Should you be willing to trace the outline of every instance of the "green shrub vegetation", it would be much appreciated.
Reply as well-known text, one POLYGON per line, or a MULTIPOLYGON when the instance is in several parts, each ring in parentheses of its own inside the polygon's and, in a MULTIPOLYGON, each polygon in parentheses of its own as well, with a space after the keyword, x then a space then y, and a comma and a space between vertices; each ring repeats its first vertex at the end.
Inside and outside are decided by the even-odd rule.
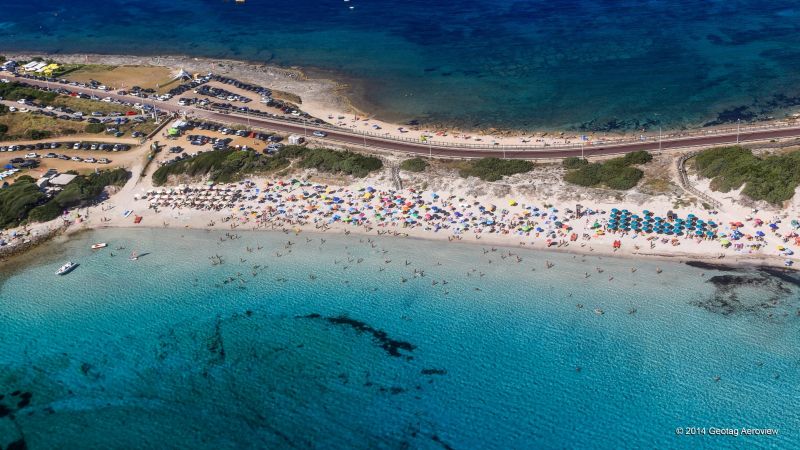
POLYGON ((631 165, 636 165, 645 164, 653 160, 653 155, 646 151, 638 151, 636 152, 627 153, 623 158, 623 161, 626 166, 631 165))
POLYGON ((286 167, 289 163, 288 159, 278 156, 270 157, 250 151, 241 151, 229 149, 201 153, 193 157, 167 164, 157 169, 153 175, 153 183, 158 186, 165 184, 170 175, 207 176, 213 181, 222 182, 228 182, 236 180, 241 176, 249 173, 264 172, 286 167))
POLYGON ((7 106, 3 104, 0 104, 0 115, 2 115, 6 114, 9 110, 7 106))
POLYGON ((101 133, 105 131, 106 127, 104 124, 100 123, 90 123, 85 126, 85 132, 94 134, 101 133))
POLYGON ((9 186, 0 190, 0 228, 4 229, 9 227, 13 227, 18 225, 27 218, 29 211, 46 197, 35 184, 30 177, 25 178, 21 177, 18 180, 9 186))
POLYGON ((29 129, 25 131, 23 136, 25 139, 36 140, 46 139, 52 136, 52 132, 45 130, 29 129))
POLYGON ((405 160, 400 164, 400 169, 405 171, 412 172, 424 172, 428 165, 427 161, 419 157, 409 159, 405 160))
POLYGON ((564 178, 569 183, 590 187, 597 186, 606 186, 612 189, 625 190, 635 187, 643 176, 643 172, 639 169, 631 166, 635 164, 643 164, 652 160, 652 155, 644 151, 628 153, 623 157, 615 158, 602 163, 578 163, 566 168, 573 169, 567 173, 564 178))
POLYGON ((248 174, 268 172, 288 167, 292 159, 299 159, 299 166, 332 173, 344 173, 363 178, 370 172, 382 168, 382 163, 380 159, 346 151, 342 152, 325 149, 314 149, 298 146, 287 146, 272 156, 262 155, 252 151, 225 150, 205 152, 193 157, 167 164, 157 169, 153 175, 153 183, 158 186, 165 184, 170 175, 207 176, 211 181, 222 182, 235 181, 248 174))
POLYGON ((21 175, 15 180, 15 184, 17 182, 35 182, 35 180, 32 176, 28 175, 21 175))
POLYGON ((711 179, 710 187, 716 191, 727 192, 744 186, 742 193, 755 200, 763 200, 776 205, 792 198, 795 190, 800 182, 800 150, 780 155, 773 155, 762 158, 753 155, 751 150, 737 146, 708 149, 700 153, 695 158, 695 165, 700 175, 711 179))
POLYGON ((472 176, 477 177, 485 181, 497 181, 501 179, 505 176, 528 172, 535 168, 532 162, 524 160, 508 160, 496 158, 483 158, 481 159, 469 161, 465 166, 460 169, 459 174, 464 178, 472 176))
POLYGON ((73 207, 85 205, 98 197, 106 186, 122 186, 130 177, 130 173, 124 169, 120 168, 112 170, 107 170, 85 176, 78 176, 46 203, 32 209, 29 214, 29 219, 33 221, 47 221, 57 218, 63 210, 73 207))
POLYGON ((0 124, 0 138, 4 138, 9 128, 8 126, 4 124, 0 124))
POLYGON ((349 151, 337 151, 320 148, 316 148, 294 147, 285 153, 285 157, 291 157, 295 155, 300 158, 300 167, 307 168, 313 168, 323 172, 334 173, 343 173, 361 178, 366 177, 370 172, 381 169, 383 165, 381 160, 375 157, 363 155, 349 151))
POLYGON ((580 168, 584 166, 588 165, 588 161, 584 158, 574 157, 567 157, 562 162, 563 167, 570 170, 580 168))
POLYGON ((21 100, 19 99, 38 100, 47 103, 52 102, 57 97, 57 93, 42 91, 34 88, 22 86, 21 84, 14 82, 10 83, 0 83, 0 96, 7 100, 21 100))

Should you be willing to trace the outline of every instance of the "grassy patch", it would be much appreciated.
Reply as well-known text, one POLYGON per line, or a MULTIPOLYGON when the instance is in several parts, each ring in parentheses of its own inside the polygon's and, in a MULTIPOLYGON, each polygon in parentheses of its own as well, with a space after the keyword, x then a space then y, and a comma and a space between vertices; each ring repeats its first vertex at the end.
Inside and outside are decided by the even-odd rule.
POLYGON ((654 193, 666 193, 671 191, 673 186, 669 179, 661 178, 651 178, 646 180, 642 185, 654 193))
POLYGON ((67 79, 83 83, 87 83, 91 80, 95 80, 110 87, 117 89, 121 89, 122 87, 129 88, 135 85, 146 89, 149 88, 156 89, 158 85, 163 90, 173 79, 169 69, 164 67, 132 66, 82 65, 69 72, 66 77, 67 79))
POLYGON ((67 107, 77 111, 88 113, 95 111, 108 112, 118 112, 122 113, 126 112, 130 109, 121 105, 96 101, 63 95, 23 86, 18 83, 0 83, 0 96, 7 100, 14 101, 24 99, 35 101, 44 105, 51 105, 55 107, 67 107))
POLYGON ((0 137, 4 140, 37 139, 44 139, 48 137, 59 135, 75 134, 83 125, 78 123, 49 117, 36 114, 24 113, 13 113, 0 116, 0 125, 7 129, 5 133, 0 133, 0 137), (46 136, 44 137, 34 137, 36 136, 46 136))
POLYGON ((81 111, 85 113, 90 113, 96 111, 107 113, 113 112, 124 113, 132 109, 125 106, 103 102, 66 96, 59 96, 49 102, 44 102, 55 107, 65 107, 70 108, 76 111, 81 111))
POLYGON ((504 177, 520 173, 525 173, 531 171, 535 166, 532 162, 523 160, 507 160, 496 158, 484 158, 460 164, 461 167, 459 171, 460 176, 466 178, 472 176, 477 177, 485 181, 498 181, 504 177))
POLYGON ((711 179, 710 187, 715 191, 726 192, 745 186, 741 193, 755 200, 763 200, 776 205, 792 198, 795 190, 800 182, 800 151, 795 151, 778 155, 773 155, 762 158, 757 157, 748 149, 736 146, 708 149, 695 156, 695 166, 700 176, 711 179))
POLYGON ((105 132, 106 128, 105 124, 97 123, 90 123, 85 126, 85 132, 95 134, 105 132))
POLYGON ((17 101, 22 99, 35 100, 46 103, 52 102, 58 95, 54 93, 42 91, 38 89, 23 86, 15 82, 10 83, 0 83, 0 96, 7 100, 17 101))
POLYGON ((301 97, 295 94, 288 92, 276 90, 272 90, 272 97, 276 99, 282 100, 299 105, 303 103, 301 97))

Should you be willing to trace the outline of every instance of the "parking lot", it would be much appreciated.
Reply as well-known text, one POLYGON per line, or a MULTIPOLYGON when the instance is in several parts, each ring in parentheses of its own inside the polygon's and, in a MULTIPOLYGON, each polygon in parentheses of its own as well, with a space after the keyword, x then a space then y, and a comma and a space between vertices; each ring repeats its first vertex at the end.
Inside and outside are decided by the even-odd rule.
POLYGON ((143 153, 136 144, 90 141, 77 142, 73 141, 61 142, 46 142, 22 144, 0 145, 0 166, 22 169, 11 177, 5 178, 4 182, 11 181, 20 175, 28 175, 37 178, 49 169, 55 169, 61 172, 73 170, 83 173, 103 169, 121 167, 131 167, 134 161, 143 157, 143 153))

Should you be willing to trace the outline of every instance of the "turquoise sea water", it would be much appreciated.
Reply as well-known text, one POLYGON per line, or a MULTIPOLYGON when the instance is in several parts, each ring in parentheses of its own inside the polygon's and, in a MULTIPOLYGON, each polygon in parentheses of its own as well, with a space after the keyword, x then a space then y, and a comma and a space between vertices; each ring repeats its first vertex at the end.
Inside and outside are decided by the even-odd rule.
POLYGON ((182 54, 240 59, 306 67, 352 82, 351 94, 358 105, 381 118, 399 120, 418 119, 478 128, 494 126, 504 128, 609 130, 693 126, 779 117, 800 105, 800 50, 796 47, 800 24, 797 1, 713 0, 648 1, 632 0, 465 0, 448 2, 371 0, 248 0, 242 5, 229 0, 73 0, 65 3, 46 0, 3 0, 0 18, 0 50, 153 54, 182 54))
POLYGON ((780 279, 757 271, 723 272, 684 265, 489 248, 399 239, 368 239, 352 236, 240 232, 241 237, 230 241, 223 232, 164 230, 107 230, 88 233, 66 243, 45 246, 0 271, 0 447, 22 438, 30 448, 458 448, 793 448, 799 444, 800 300, 793 278, 780 279), (779 435, 770 437, 675 436, 676 427, 777 427, 779 435), (81 263, 73 273, 59 278, 53 272, 67 259, 81 263), (107 240, 109 248, 92 253, 90 243, 107 240), (142 257, 133 263, 127 256, 134 247, 142 257), (224 264, 212 265, 210 257, 220 255, 224 264))

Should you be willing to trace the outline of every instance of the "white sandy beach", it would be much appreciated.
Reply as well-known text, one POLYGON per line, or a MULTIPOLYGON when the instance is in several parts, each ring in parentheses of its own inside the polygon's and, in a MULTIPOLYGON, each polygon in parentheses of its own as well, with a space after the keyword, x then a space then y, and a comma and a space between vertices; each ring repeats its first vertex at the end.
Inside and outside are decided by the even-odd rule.
MULTIPOLYGON (((373 187, 378 197, 380 193, 425 199, 423 208, 443 204, 436 202, 449 198, 454 210, 478 213, 478 206, 496 205, 495 221, 516 224, 509 227, 474 226, 467 231, 435 227, 436 220, 419 220, 415 226, 405 225, 402 220, 379 222, 373 219, 361 225, 330 220, 332 213, 323 211, 321 203, 310 213, 303 217, 311 200, 303 199, 302 192, 310 187, 291 186, 289 179, 252 178, 252 186, 266 192, 282 193, 286 213, 275 212, 276 203, 258 203, 258 199, 236 201, 232 208, 226 207, 215 210, 201 206, 168 206, 179 201, 177 184, 158 188, 152 186, 149 177, 137 179, 136 175, 105 203, 71 214, 68 232, 108 227, 187 228, 234 232, 238 230, 262 230, 292 233, 310 232, 347 233, 443 240, 485 246, 500 246, 632 257, 665 258, 672 260, 700 260, 729 265, 745 264, 782 266, 787 257, 777 250, 779 246, 797 249, 794 239, 784 238, 790 230, 788 219, 795 209, 782 213, 780 229, 771 233, 765 223, 773 219, 776 211, 761 211, 754 216, 750 208, 736 204, 726 205, 716 214, 710 214, 693 205, 676 208, 669 195, 649 196, 633 193, 618 199, 615 192, 576 195, 577 188, 565 185, 554 169, 548 178, 532 180, 530 175, 518 175, 499 183, 485 183, 472 179, 403 174, 404 189, 395 191, 388 168, 369 178, 349 181, 345 178, 322 178, 314 172, 295 173, 293 178, 312 180, 329 196, 338 196, 362 210, 367 203, 360 188, 373 187), (720 230, 730 234, 730 222, 743 221, 742 233, 754 235, 760 229, 766 233, 763 238, 741 241, 743 248, 737 250, 735 244, 724 248, 718 240, 698 240, 688 237, 648 240, 646 235, 600 233, 591 227, 596 221, 605 224, 608 214, 600 213, 577 219, 566 211, 575 208, 578 202, 585 209, 608 212, 613 208, 628 209, 635 214, 647 209, 663 216, 670 210, 681 216, 692 213, 720 224, 720 230), (555 207, 557 218, 571 229, 557 229, 547 217, 532 217, 529 212, 535 207, 544 212, 555 207), (158 210, 150 208, 152 196, 144 200, 148 192, 165 192, 158 210), (763 218, 765 225, 757 228, 748 216, 763 218), (534 229, 523 233, 515 226, 525 223, 534 229), (621 248, 613 249, 614 240, 620 240, 621 248), (126 210, 133 211, 127 218, 121 214, 126 210), (142 217, 139 224, 133 223, 136 216, 142 217), (171 198, 165 194, 171 190, 176 191, 171 198), (754 244, 761 246, 756 251, 750 247, 754 244), (286 186, 278 186, 276 182, 285 182, 286 186), (538 226, 545 231, 536 233, 538 226), (578 239, 569 240, 574 233, 578 239)), ((39 231, 59 225, 61 220, 29 227, 39 231)), ((207 183, 197 182, 185 186, 202 192, 208 189, 207 183)), ((230 190, 243 189, 241 185, 232 184, 230 190)), ((141 167, 132 167, 133 173, 138 174, 141 167)))

